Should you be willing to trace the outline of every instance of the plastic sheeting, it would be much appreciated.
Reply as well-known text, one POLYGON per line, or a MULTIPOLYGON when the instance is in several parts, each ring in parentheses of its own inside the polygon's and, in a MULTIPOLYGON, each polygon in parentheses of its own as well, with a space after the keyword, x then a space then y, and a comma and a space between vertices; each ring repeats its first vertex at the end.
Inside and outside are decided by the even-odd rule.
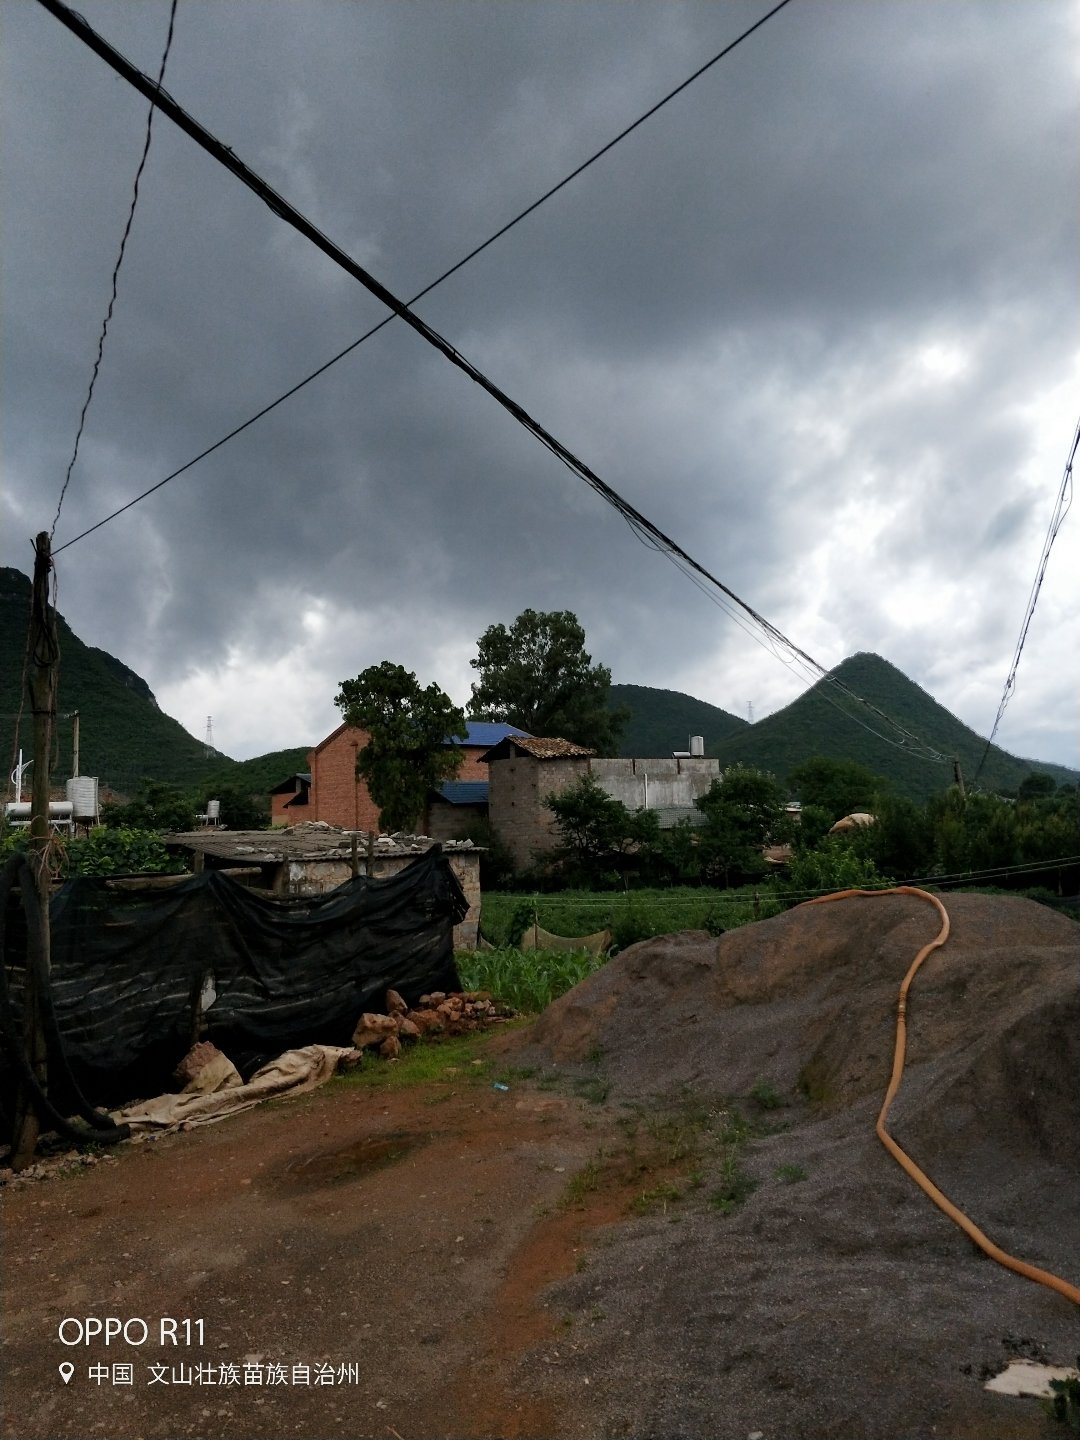
POLYGON ((467 913, 466 899, 443 854, 434 850, 389 878, 357 877, 324 896, 277 899, 254 893, 226 876, 209 871, 166 889, 118 889, 99 878, 80 878, 65 885, 52 900, 52 993, 59 1027, 75 1078, 88 1096, 101 1103, 166 1089, 170 1073, 196 1038, 208 1037, 246 1074, 284 1050, 310 1044, 348 1046, 359 1014, 381 1009, 387 988, 394 988, 412 1005, 423 992, 460 989, 453 956, 453 927, 467 913))

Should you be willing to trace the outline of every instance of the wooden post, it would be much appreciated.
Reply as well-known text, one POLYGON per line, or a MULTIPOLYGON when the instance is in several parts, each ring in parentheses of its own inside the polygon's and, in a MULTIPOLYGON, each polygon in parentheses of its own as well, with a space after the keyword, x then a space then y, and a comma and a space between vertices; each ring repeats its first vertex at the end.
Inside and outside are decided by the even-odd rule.
POLYGON ((953 761, 955 782, 959 790, 961 799, 966 799, 966 792, 959 757, 954 757, 953 761))
POLYGON ((351 873, 353 879, 357 878, 359 874, 358 834, 354 831, 350 837, 351 845, 351 873))
MULTIPOLYGON (((51 741, 55 723, 59 654, 55 615, 49 606, 49 577, 52 566, 50 536, 44 531, 36 539, 29 645, 29 688, 33 717, 34 767, 31 803, 30 862, 35 881, 33 894, 23 896, 23 904, 38 906, 41 942, 36 964, 47 979, 50 967, 49 903, 50 891, 49 850, 51 833, 49 809, 51 741)), ((25 986, 24 1043, 38 1084, 44 1089, 47 1083, 46 1047, 42 1019, 40 989, 29 952, 25 986)), ((16 1172, 31 1164, 41 1126, 28 1089, 23 1085, 16 1098, 11 1165, 16 1172)))

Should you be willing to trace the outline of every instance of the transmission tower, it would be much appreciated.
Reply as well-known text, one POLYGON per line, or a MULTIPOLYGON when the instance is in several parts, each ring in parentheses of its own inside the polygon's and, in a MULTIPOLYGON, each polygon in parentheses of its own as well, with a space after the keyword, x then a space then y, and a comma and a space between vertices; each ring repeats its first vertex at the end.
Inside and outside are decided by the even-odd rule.
POLYGON ((212 758, 215 753, 213 731, 212 716, 207 715, 204 749, 204 758, 212 758))

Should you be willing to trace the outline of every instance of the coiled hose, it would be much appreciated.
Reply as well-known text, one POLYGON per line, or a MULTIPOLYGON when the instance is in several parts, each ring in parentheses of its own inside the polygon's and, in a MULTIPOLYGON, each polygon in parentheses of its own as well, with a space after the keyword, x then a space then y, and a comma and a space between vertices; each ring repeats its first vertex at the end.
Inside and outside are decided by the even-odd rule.
POLYGON ((995 1244, 956 1206, 940 1191, 888 1132, 886 1122, 891 1105, 900 1087, 906 1056, 906 1017, 908 992, 915 975, 927 956, 946 942, 950 932, 950 920, 944 905, 935 895, 914 887, 898 886, 879 890, 850 889, 818 897, 803 903, 816 904, 856 897, 903 894, 914 896, 933 905, 939 913, 942 921, 938 935, 919 950, 902 981, 898 996, 897 1022, 892 1073, 875 1127, 878 1138, 892 1156, 937 1206, 967 1234, 984 1253, 1001 1265, 1055 1291, 1080 1306, 1080 1288, 1053 1274, 1010 1255, 995 1244))
POLYGON ((36 891, 33 874, 25 855, 12 855, 0 873, 0 1041, 28 1092, 36 1112, 44 1125, 76 1143, 114 1144, 130 1136, 130 1126, 114 1124, 109 1116, 98 1111, 85 1099, 71 1071, 55 1014, 44 956, 40 918, 37 907, 27 899, 36 891), (27 969, 37 983, 42 1022, 50 1065, 72 1096, 78 1113, 89 1123, 85 1126, 75 1125, 53 1105, 37 1077, 20 1033, 8 984, 5 949, 8 904, 16 882, 20 886, 27 926, 27 969))

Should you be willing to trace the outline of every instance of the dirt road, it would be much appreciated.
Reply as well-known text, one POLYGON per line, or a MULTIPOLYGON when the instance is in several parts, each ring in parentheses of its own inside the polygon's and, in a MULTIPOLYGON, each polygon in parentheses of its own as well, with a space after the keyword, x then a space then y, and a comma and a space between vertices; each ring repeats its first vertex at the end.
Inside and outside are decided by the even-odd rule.
POLYGON ((583 1237, 605 1212, 559 1208, 569 1180, 599 1144, 602 1124, 596 1107, 572 1096, 449 1081, 423 1089, 377 1094, 338 1083, 313 1095, 260 1108, 213 1127, 129 1148, 120 1156, 5 1193, 4 1431, 9 1440, 52 1440, 56 1437, 271 1437, 553 1435, 564 1429, 550 1402, 513 1390, 508 1372, 521 1349, 550 1341, 556 1324, 540 1297, 545 1286, 573 1268, 583 1237), (67 1346, 58 1337, 78 1338, 80 1319, 108 1316, 146 1321, 149 1335, 67 1346), (191 1345, 159 1344, 161 1317, 193 1321, 191 1345), (132 1383, 114 1383, 113 1365, 132 1365, 132 1383), (57 1370, 66 1361, 76 1368, 66 1385, 57 1370))

